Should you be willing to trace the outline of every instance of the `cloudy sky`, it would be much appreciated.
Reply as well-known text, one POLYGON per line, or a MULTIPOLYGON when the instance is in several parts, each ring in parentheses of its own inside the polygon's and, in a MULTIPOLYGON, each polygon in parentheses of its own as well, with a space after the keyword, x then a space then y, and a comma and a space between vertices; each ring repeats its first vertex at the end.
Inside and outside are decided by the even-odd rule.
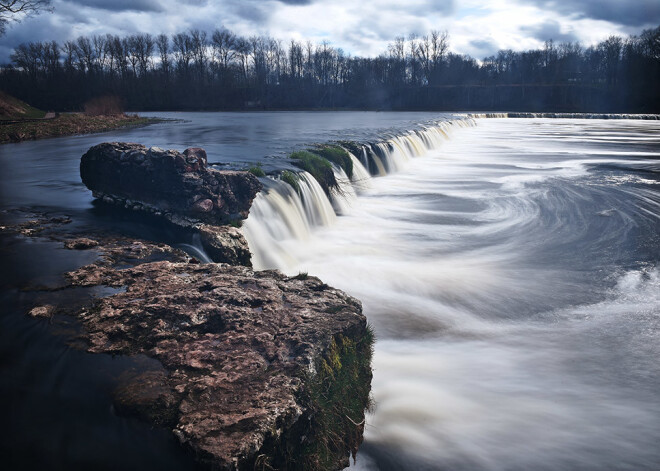
POLYGON ((353 55, 374 56, 386 51, 387 46, 396 36, 423 35, 434 29, 449 31, 452 51, 482 58, 507 47, 516 50, 540 47, 545 40, 568 41, 578 40, 586 44, 596 43, 612 34, 629 35, 660 25, 660 0, 246 0, 53 0, 54 11, 10 26, 5 36, 0 39, 0 62, 6 61, 13 47, 22 42, 53 39, 63 41, 83 35, 112 33, 121 35, 138 32, 174 33, 196 28, 210 31, 222 25, 241 35, 267 34, 286 41, 290 39, 310 39, 315 42, 327 41, 353 55))

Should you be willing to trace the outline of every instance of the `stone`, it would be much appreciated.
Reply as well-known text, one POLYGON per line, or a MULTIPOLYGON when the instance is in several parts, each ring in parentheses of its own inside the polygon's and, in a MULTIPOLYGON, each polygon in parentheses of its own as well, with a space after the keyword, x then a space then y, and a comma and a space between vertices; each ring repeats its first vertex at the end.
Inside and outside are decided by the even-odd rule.
POLYGON ((231 226, 222 226, 200 225, 197 229, 200 236, 200 241, 204 250, 213 261, 235 265, 252 266, 251 261, 251 253, 247 242, 239 228, 231 226))
POLYGON ((64 242, 65 248, 72 250, 83 250, 92 248, 97 246, 100 244, 95 240, 87 238, 77 238, 75 239, 71 239, 64 242))
POLYGON ((252 201, 262 187, 258 179, 248 172, 236 171, 221 171, 208 167, 206 152, 200 148, 190 148, 182 153, 175 151, 165 151, 156 147, 148 149, 143 145, 127 143, 102 143, 89 149, 81 158, 80 171, 83 182, 91 191, 93 195, 109 204, 125 205, 128 200, 134 202, 133 208, 150 208, 154 212, 160 212, 172 222, 190 227, 200 223, 220 225, 247 218, 252 201), (202 196, 197 200, 193 200, 196 195, 202 196), (205 202, 197 204, 200 199, 205 202))
POLYGON ((43 306, 39 306, 35 307, 29 311, 28 315, 32 317, 47 318, 51 318, 55 310, 55 307, 51 305, 45 305, 43 306))
POLYGON ((209 199, 203 199, 194 203, 192 209, 196 212, 201 212, 205 213, 209 212, 213 210, 213 201, 209 199))
MULTIPOLYGON (((47 319, 57 312, 78 319, 74 345, 95 353, 130 355, 141 361, 122 373, 113 387, 115 412, 170 429, 175 437, 210 469, 239 470, 268 469, 309 470, 343 470, 363 439, 365 409, 370 405, 371 361, 373 337, 357 300, 309 275, 289 277, 275 271, 255 272, 248 267, 200 263, 183 252, 164 244, 130 238, 75 224, 67 217, 56 218, 32 213, 27 221, 4 227, 8 233, 21 233, 26 227, 36 231, 26 236, 43 237, 60 243, 84 239, 97 241, 95 262, 67 273, 55 291, 40 291, 39 304, 27 314, 47 319), (72 293, 89 291, 105 297, 70 304, 60 302, 65 291, 72 293)), ((234 244, 247 250, 247 245, 237 227, 200 226, 199 231, 212 239, 222 239, 221 248, 234 244)))
POLYGON ((89 353, 146 355, 161 362, 163 371, 146 371, 125 379, 116 391, 117 411, 171 428, 178 440, 193 451, 197 459, 215 469, 238 470, 258 469, 333 470, 343 469, 362 440, 365 408, 369 405, 372 338, 358 301, 310 276, 287 277, 275 271, 254 272, 247 267, 160 261, 119 269, 99 264, 88 265, 67 274, 71 286, 95 286, 124 287, 124 291, 102 299, 76 314, 83 324, 89 353))

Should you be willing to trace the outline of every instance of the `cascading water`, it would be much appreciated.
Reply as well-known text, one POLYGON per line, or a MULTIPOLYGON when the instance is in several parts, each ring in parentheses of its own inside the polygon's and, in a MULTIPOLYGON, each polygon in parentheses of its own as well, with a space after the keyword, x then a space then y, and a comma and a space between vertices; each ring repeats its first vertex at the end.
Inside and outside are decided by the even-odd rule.
POLYGON ((660 200, 660 137, 657 122, 554 120, 539 118, 534 120, 484 119, 475 129, 453 132, 473 121, 459 122, 391 138, 384 142, 365 146, 355 155, 352 185, 358 195, 349 206, 335 203, 343 215, 330 225, 311 224, 303 207, 311 200, 301 188, 302 197, 280 182, 259 197, 244 227, 258 268, 279 268, 291 275, 304 270, 360 299, 378 337, 374 361, 373 393, 377 409, 367 418, 366 441, 358 455, 358 467, 365 469, 550 470, 657 469, 660 462, 660 414, 658 357, 660 353, 659 266, 660 200), (399 171, 383 178, 368 178, 387 169, 399 171))
POLYGON ((242 227, 253 254, 253 265, 258 269, 276 268, 286 272, 296 264, 292 248, 296 241, 309 239, 312 228, 331 225, 336 221, 336 215, 348 214, 358 195, 371 187, 372 178, 367 168, 375 168, 375 175, 382 176, 402 170, 410 159, 421 156, 440 147, 449 137, 451 127, 475 126, 474 120, 466 119, 452 122, 441 122, 421 130, 393 137, 384 142, 363 146, 363 162, 359 161, 353 154, 349 153, 353 166, 353 176, 350 180, 342 168, 333 167, 338 188, 332 190, 329 198, 318 183, 309 173, 302 171, 298 173, 298 190, 279 180, 268 179, 265 190, 255 199, 249 217, 242 227))
POLYGON ((622 119, 629 120, 660 120, 660 115, 656 114, 624 114, 594 113, 544 113, 522 112, 510 112, 508 113, 471 113, 467 115, 472 118, 545 118, 568 119, 599 119, 618 120, 622 119))

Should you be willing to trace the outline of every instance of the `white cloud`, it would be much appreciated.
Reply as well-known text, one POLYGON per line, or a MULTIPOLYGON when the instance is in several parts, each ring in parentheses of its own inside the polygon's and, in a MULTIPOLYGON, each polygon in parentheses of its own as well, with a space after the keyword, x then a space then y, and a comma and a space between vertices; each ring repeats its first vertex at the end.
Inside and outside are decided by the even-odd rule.
POLYGON ((112 33, 121 35, 142 32, 171 34, 193 28, 211 30, 222 25, 241 35, 267 34, 287 42, 291 39, 319 42, 325 40, 353 55, 373 56, 386 52, 388 43, 398 36, 426 34, 433 29, 449 31, 452 51, 480 58, 506 48, 517 50, 541 47, 544 39, 556 33, 558 40, 577 39, 587 44, 592 44, 612 34, 638 33, 646 25, 632 26, 633 19, 644 17, 644 12, 650 12, 649 21, 658 20, 654 0, 626 0, 627 16, 617 23, 617 15, 609 15, 609 11, 619 11, 615 0, 604 0, 610 10, 604 12, 596 9, 597 0, 580 0, 572 6, 553 0, 408 0, 374 0, 362 2, 351 0, 157 0, 54 0, 55 10, 11 27, 0 41, 0 61, 6 61, 10 50, 21 42, 52 39, 62 42, 83 35, 112 33))

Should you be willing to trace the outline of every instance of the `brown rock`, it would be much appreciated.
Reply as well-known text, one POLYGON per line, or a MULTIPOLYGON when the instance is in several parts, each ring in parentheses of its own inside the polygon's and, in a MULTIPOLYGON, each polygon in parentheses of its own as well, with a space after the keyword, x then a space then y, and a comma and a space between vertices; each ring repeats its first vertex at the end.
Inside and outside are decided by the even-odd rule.
POLYGON ((275 271, 254 272, 248 268, 218 264, 199 265, 162 261, 142 264, 121 270, 99 265, 89 265, 67 275, 73 286, 96 284, 125 287, 125 291, 100 300, 94 306, 79 313, 87 334, 90 352, 121 354, 145 354, 160 361, 165 370, 132 377, 118 390, 118 409, 152 422, 171 426, 179 440, 194 451, 197 457, 218 469, 253 469, 256 465, 284 469, 341 469, 362 440, 364 409, 368 404, 371 342, 359 302, 313 277, 287 277, 275 271))
POLYGON ((76 239, 71 239, 64 242, 65 248, 73 250, 83 250, 95 247, 100 244, 95 240, 87 238, 78 238, 76 239))
POLYGON ((206 152, 203 148, 197 147, 193 147, 185 150, 183 153, 186 157, 186 161, 189 163, 194 164, 199 162, 201 166, 207 166, 207 156, 206 152))
POLYGON ((209 199, 203 199, 198 201, 193 204, 193 211, 198 212, 207 213, 213 210, 213 202, 209 199))
POLYGON ((206 152, 200 148, 189 148, 182 154, 153 147, 149 149, 139 144, 119 143, 103 143, 91 148, 82 156, 80 170, 83 183, 93 192, 94 196, 109 203, 124 206, 130 201, 132 207, 159 213, 177 225, 192 226, 200 222, 219 225, 246 218, 253 200, 262 187, 258 179, 248 172, 234 171, 220 171, 207 167, 206 152), (210 209, 205 202, 202 206, 189 204, 196 195, 201 195, 201 199, 211 201, 210 209), (213 205, 219 200, 223 201, 223 205, 213 205))
POLYGON ((211 259, 216 262, 247 266, 251 267, 251 253, 246 239, 238 228, 231 226, 220 226, 200 225, 198 229, 202 246, 211 259))
POLYGON ((39 306, 34 308, 29 311, 28 315, 32 317, 51 318, 55 310, 55 307, 51 305, 45 305, 43 306, 39 306))

